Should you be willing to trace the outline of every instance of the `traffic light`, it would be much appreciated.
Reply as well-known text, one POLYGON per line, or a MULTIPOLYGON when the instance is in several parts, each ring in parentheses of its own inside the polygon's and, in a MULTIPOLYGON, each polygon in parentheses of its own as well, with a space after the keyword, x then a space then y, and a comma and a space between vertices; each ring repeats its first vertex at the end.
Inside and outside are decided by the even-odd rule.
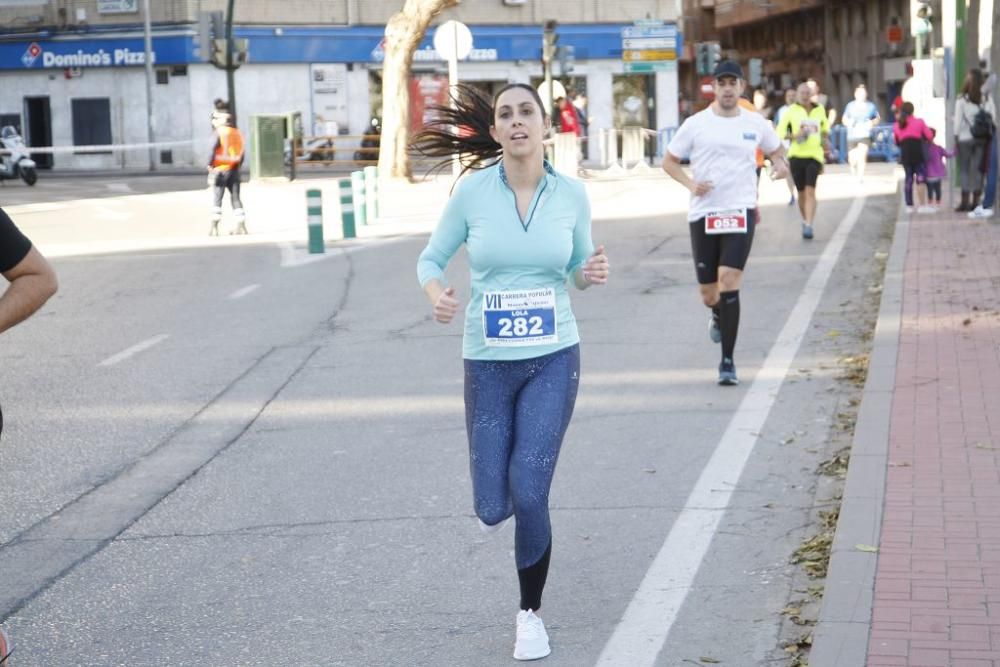
POLYGON ((567 45, 556 48, 557 60, 559 67, 559 77, 567 76, 574 71, 575 63, 575 47, 571 45, 567 45))
POLYGON ((197 45, 198 57, 203 61, 211 61, 214 49, 213 40, 224 38, 224 20, 222 11, 214 11, 210 12, 200 12, 198 19, 197 45))
POLYGON ((557 21, 551 19, 545 22, 543 33, 543 52, 542 57, 543 63, 550 64, 556 56, 557 45, 559 38, 555 31, 557 26, 557 21))
POLYGON ((713 68, 710 64, 710 57, 709 44, 706 42, 701 42, 696 44, 696 52, 695 56, 696 62, 696 70, 699 75, 706 75, 711 74, 713 68))
POLYGON ((721 45, 717 42, 709 42, 708 69, 707 75, 713 72, 721 60, 721 45))

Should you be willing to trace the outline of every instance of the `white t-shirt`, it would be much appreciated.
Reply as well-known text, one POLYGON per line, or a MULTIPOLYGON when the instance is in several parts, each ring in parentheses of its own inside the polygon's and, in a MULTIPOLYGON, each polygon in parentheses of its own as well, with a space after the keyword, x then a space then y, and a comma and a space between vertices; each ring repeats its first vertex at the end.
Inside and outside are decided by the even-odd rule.
POLYGON ((726 117, 716 115, 711 106, 685 120, 668 145, 667 150, 677 158, 690 157, 693 181, 711 181, 714 187, 704 196, 691 195, 688 219, 694 221, 710 213, 737 208, 755 208, 757 199, 756 152, 758 146, 768 155, 782 144, 770 122, 761 114, 740 108, 740 116, 726 117))

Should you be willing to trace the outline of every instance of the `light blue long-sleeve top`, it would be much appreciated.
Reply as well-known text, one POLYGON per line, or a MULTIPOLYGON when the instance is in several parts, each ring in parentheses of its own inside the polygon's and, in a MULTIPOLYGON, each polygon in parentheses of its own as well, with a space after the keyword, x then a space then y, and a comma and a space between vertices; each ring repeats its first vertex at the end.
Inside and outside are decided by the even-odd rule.
POLYGON ((471 277, 471 292, 466 311, 463 345, 463 358, 481 360, 517 360, 537 357, 569 347, 580 341, 567 289, 567 282, 594 251, 591 233, 590 205, 583 183, 556 172, 546 161, 544 175, 537 188, 524 221, 520 216, 502 162, 469 175, 459 183, 417 264, 418 277, 421 287, 434 278, 445 284, 444 269, 462 244, 466 243, 471 277), (554 289, 558 341, 522 347, 487 346, 483 316, 483 292, 507 290, 533 290, 546 288, 554 289))

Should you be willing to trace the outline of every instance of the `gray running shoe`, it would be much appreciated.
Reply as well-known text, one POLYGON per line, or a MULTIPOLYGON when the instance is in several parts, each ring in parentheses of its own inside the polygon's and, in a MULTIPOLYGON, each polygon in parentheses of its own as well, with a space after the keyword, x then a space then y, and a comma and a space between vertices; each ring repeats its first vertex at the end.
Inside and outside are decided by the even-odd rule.
POLYGON ((717 344, 721 343, 721 331, 719 326, 718 319, 714 313, 710 314, 709 329, 709 335, 712 342, 717 344))
POLYGON ((808 225, 803 222, 802 229, 802 235, 803 239, 810 240, 814 239, 813 229, 812 225, 808 225))
POLYGON ((734 386, 740 384, 736 373, 735 366, 732 359, 724 358, 720 364, 719 369, 719 375, 718 384, 724 386, 734 386))

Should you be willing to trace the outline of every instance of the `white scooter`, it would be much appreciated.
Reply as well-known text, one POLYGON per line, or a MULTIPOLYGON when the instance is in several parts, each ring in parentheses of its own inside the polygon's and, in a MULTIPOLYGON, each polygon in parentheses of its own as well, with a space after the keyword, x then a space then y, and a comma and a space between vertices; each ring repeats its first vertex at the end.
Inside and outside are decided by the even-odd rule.
POLYGON ((4 150, 0 164, 0 181, 21 178, 27 185, 32 186, 37 182, 36 162, 32 159, 20 135, 13 126, 4 126, 0 131, 0 141, 4 150))

